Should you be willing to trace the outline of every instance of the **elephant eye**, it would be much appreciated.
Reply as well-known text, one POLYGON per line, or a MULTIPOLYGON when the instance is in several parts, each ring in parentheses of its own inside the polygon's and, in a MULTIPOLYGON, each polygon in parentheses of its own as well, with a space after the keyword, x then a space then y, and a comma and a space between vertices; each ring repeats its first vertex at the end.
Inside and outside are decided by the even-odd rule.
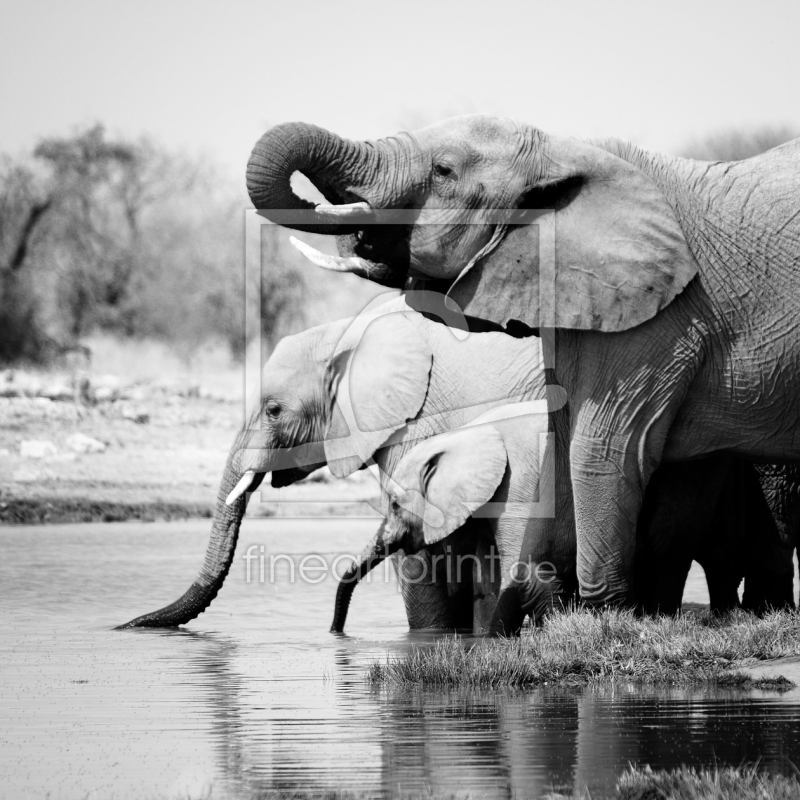
POLYGON ((277 401, 271 400, 266 404, 267 414, 271 417, 275 418, 279 416, 281 412, 281 405, 277 401))
POLYGON ((434 163, 433 168, 434 173, 436 177, 441 178, 451 178, 455 175, 454 171, 451 167, 446 164, 442 163, 434 163))

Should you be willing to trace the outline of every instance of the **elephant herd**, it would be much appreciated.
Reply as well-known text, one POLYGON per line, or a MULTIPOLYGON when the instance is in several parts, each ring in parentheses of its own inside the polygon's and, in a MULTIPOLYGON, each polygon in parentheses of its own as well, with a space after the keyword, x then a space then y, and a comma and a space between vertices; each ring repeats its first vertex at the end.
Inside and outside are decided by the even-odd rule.
POLYGON ((122 627, 164 627, 184 624, 208 608, 229 572, 247 499, 269 472, 273 486, 287 486, 326 464, 337 478, 374 465, 381 483, 383 522, 338 587, 332 630, 343 630, 351 594, 370 569, 393 553, 410 625, 508 634, 575 600, 591 606, 627 604, 651 613, 677 613, 692 560, 704 566, 713 610, 793 607, 794 554, 800 518, 800 139, 741 162, 699 162, 650 153, 621 142, 567 140, 510 120, 472 115, 378 141, 352 142, 309 124, 275 126, 255 144, 247 170, 248 190, 259 214, 294 230, 335 236, 339 256, 326 255, 295 239, 297 247, 317 266, 358 275, 403 293, 349 318, 283 338, 264 366, 258 403, 231 448, 214 513, 212 533, 200 575, 178 601, 122 627), (298 170, 312 181, 328 201, 317 205, 295 195, 290 180, 298 170))

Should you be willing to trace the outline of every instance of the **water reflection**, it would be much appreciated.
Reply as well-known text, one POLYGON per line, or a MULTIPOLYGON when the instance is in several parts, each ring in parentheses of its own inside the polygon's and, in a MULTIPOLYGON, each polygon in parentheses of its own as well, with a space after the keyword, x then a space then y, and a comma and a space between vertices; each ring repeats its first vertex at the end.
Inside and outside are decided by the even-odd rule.
MULTIPOLYGON (((422 788, 451 793, 469 790, 484 797, 539 796, 551 790, 609 789, 629 762, 667 768, 685 764, 754 762, 791 775, 800 757, 800 691, 781 697, 764 693, 685 691, 642 692, 627 684, 591 691, 545 688, 532 692, 444 692, 376 690, 363 681, 367 663, 435 640, 435 634, 407 632, 396 585, 377 582, 356 593, 346 637, 326 633, 336 584, 247 584, 239 560, 213 608, 185 630, 112 632, 113 624, 171 599, 195 573, 206 543, 205 524, 178 526, 102 526, 6 530, 0 533, 0 580, 4 610, 0 632, 0 706, 0 767, 8 797, 42 796, 49 791, 61 797, 149 796, 198 797, 213 784, 215 797, 236 797, 279 788, 352 788, 393 793, 422 788)), ((296 554, 330 549, 331 540, 354 550, 369 535, 373 523, 338 521, 315 523, 293 520, 252 524, 238 551, 253 543, 296 554)))

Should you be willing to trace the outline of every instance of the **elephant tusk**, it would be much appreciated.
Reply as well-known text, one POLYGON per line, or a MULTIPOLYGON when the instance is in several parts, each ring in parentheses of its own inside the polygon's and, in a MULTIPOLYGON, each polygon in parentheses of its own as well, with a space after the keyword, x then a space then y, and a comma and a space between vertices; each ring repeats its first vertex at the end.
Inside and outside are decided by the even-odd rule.
POLYGON ((362 217, 366 215, 372 215, 373 211, 368 202, 355 202, 357 203, 341 204, 337 205, 319 204, 315 208, 316 212, 329 216, 333 216, 346 218, 353 217, 362 217))
POLYGON ((226 505, 230 506, 240 497, 245 494, 253 482, 256 473, 252 470, 248 470, 243 475, 235 487, 226 498, 226 505))
POLYGON ((365 277, 369 274, 370 266, 367 261, 356 256, 348 257, 334 256, 322 253, 309 245, 298 240, 293 236, 289 236, 290 241, 293 246, 310 261, 321 268, 338 272, 351 272, 365 277))

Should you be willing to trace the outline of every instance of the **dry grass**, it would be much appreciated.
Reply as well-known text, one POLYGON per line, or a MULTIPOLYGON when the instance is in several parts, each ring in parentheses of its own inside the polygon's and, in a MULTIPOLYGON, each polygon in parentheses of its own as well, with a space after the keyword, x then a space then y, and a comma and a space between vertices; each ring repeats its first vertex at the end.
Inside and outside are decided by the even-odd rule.
POLYGON ((776 612, 759 619, 741 611, 719 620, 706 613, 686 614, 680 617, 637 618, 631 611, 575 611, 551 616, 541 628, 524 632, 519 638, 486 640, 468 646, 458 637, 443 637, 432 648, 415 648, 410 654, 371 665, 367 678, 375 684, 490 687, 605 682, 621 679, 639 681, 649 684, 677 684, 754 685, 745 675, 735 669, 736 663, 744 659, 760 660, 800 654, 800 612, 776 612))
POLYGON ((758 771, 756 767, 697 769, 682 767, 674 770, 654 772, 650 769, 630 769, 620 777, 614 797, 618 800, 795 800, 800 796, 800 784, 796 778, 773 775, 758 771))

